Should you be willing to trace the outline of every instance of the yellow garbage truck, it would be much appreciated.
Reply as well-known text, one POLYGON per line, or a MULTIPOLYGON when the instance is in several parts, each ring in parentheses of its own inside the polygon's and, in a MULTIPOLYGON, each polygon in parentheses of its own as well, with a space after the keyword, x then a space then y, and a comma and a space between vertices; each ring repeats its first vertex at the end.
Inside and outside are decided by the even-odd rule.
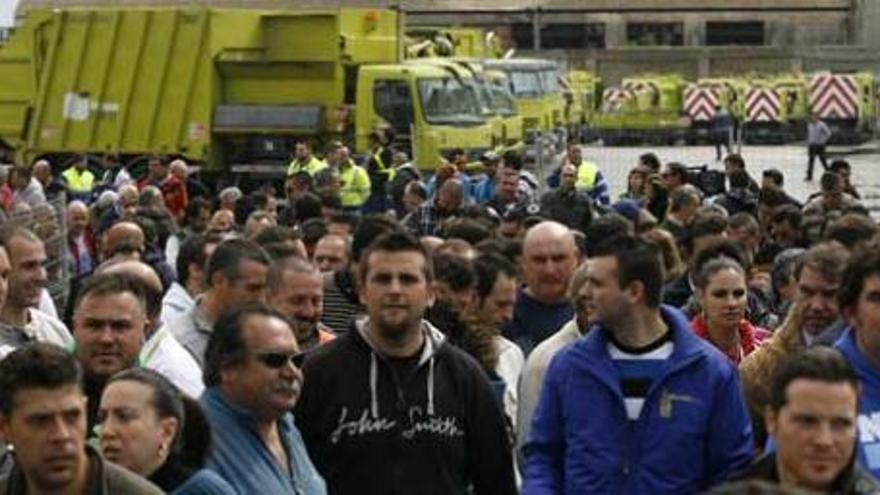
POLYGON ((126 163, 135 163, 154 153, 180 156, 201 165, 204 172, 220 177, 235 174, 283 174, 292 142, 305 138, 319 144, 338 138, 352 145, 356 152, 367 152, 371 132, 393 134, 396 146, 410 153, 420 169, 435 169, 443 152, 460 147, 476 158, 491 147, 491 127, 480 114, 478 105, 456 78, 438 68, 399 65, 398 13, 387 9, 346 9, 326 11, 279 11, 191 8, 105 8, 31 10, 0 51, 0 147, 20 161, 49 156, 57 166, 85 155, 118 154, 126 163))

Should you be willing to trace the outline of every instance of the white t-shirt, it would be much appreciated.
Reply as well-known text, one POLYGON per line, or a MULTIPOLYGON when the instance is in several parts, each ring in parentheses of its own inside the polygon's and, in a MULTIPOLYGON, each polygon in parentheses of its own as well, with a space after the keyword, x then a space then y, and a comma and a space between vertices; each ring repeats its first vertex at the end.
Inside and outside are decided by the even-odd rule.
POLYGON ((154 370, 167 378, 186 394, 195 399, 201 395, 205 388, 202 378, 202 371, 198 364, 193 357, 173 336, 166 325, 162 325, 145 343, 140 354, 140 361, 143 367, 154 370))

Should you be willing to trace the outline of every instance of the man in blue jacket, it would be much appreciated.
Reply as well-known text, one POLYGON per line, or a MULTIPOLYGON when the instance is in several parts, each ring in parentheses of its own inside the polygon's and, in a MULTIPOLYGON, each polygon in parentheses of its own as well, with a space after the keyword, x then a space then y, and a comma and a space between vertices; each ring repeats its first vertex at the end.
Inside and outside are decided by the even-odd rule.
POLYGON ((649 241, 626 236, 603 241, 589 261, 589 279, 600 322, 586 336, 558 354, 550 365, 532 424, 532 433, 524 448, 526 463, 523 494, 670 494, 699 493, 748 466, 752 456, 752 438, 750 422, 739 387, 737 372, 721 354, 694 336, 680 311, 660 305, 663 271, 658 247, 649 241))
POLYGON ((874 477, 880 477, 880 250, 874 245, 855 253, 850 259, 844 271, 838 296, 839 306, 850 325, 835 345, 855 370, 860 382, 857 448, 857 460, 869 470, 874 477))

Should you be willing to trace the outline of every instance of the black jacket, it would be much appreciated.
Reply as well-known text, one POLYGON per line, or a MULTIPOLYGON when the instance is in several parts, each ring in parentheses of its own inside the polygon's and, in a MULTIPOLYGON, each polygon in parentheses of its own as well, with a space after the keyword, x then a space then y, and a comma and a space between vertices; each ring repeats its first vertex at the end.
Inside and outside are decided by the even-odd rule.
POLYGON ((503 495, 516 493, 511 446, 507 437, 503 415, 485 374, 473 359, 446 342, 443 334, 426 322, 422 323, 426 341, 419 357, 412 360, 412 368, 400 367, 378 352, 366 340, 364 326, 370 324, 363 318, 344 335, 318 349, 307 360, 304 367, 304 387, 295 412, 296 422, 302 433, 311 458, 327 483, 329 493, 392 495, 400 494, 445 495, 466 494, 471 486, 475 495, 503 495))
POLYGON ((540 199, 542 213, 548 218, 561 223, 573 229, 584 231, 589 227, 593 217, 593 200, 588 194, 572 190, 564 190, 560 188, 546 192, 540 199))
MULTIPOLYGON (((880 485, 869 472, 854 462, 847 467, 833 482, 831 489, 828 493, 836 495, 864 495, 880 493, 880 485)), ((719 487, 718 492, 727 493, 725 489, 732 489, 737 482, 752 481, 762 481, 777 485, 780 481, 777 469, 775 452, 761 458, 744 473, 733 482, 719 487)))

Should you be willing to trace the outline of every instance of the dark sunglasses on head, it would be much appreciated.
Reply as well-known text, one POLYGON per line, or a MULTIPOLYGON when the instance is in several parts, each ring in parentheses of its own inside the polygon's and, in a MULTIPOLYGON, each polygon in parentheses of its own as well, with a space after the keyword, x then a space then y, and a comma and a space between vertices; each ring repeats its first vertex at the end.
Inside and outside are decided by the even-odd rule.
POLYGON ((297 368, 301 368, 306 356, 303 352, 291 354, 282 352, 256 352, 254 354, 257 359, 266 366, 270 368, 277 369, 288 363, 292 363, 297 368))

